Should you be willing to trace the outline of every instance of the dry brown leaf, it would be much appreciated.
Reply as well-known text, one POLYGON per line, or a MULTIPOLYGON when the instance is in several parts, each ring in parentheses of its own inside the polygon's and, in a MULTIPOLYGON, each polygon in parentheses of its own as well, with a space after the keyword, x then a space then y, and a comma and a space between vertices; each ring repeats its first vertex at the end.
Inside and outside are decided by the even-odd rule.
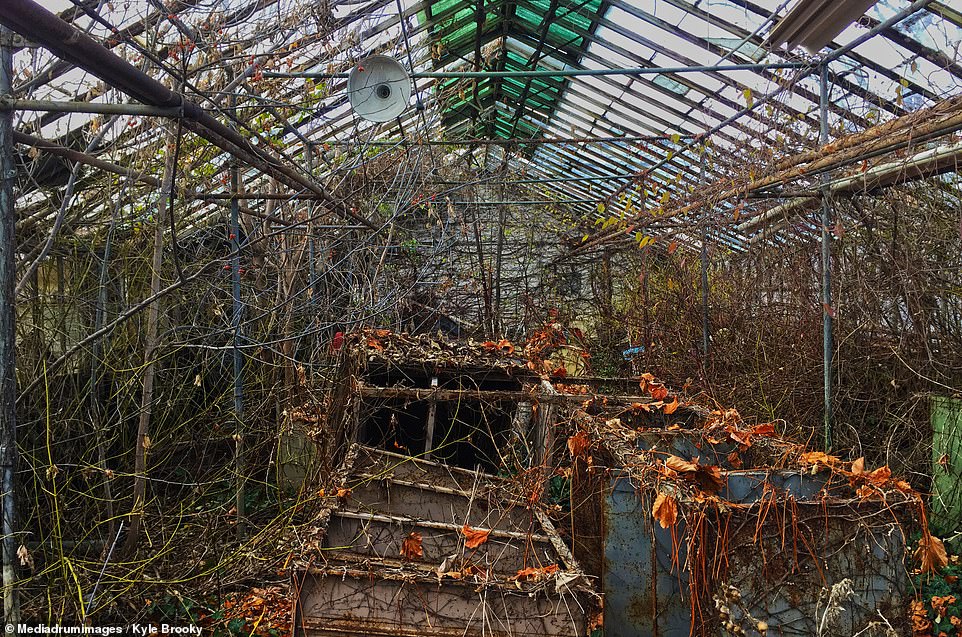
POLYGON ((699 466, 694 475, 694 479, 702 490, 712 493, 717 493, 725 485, 725 481, 722 477, 720 467, 711 465, 709 466, 699 466))
POLYGON ((950 468, 951 460, 948 454, 942 454, 937 461, 937 463, 943 470, 948 471, 950 468))
POLYGON ((729 432, 730 438, 745 448, 751 447, 751 437, 752 435, 750 431, 742 431, 734 429, 729 432))
POLYGON ((676 395, 671 402, 667 403, 663 406, 663 410, 664 414, 669 415, 673 414, 678 409, 679 405, 679 401, 676 395))
POLYGON ((928 533, 926 533, 919 541, 919 546, 914 553, 914 557, 920 564, 920 572, 925 573, 934 573, 948 564, 948 557, 942 540, 928 533))
POLYGON ((687 479, 695 483, 701 489, 710 493, 716 493, 724 486, 725 482, 721 475, 720 467, 712 465, 699 465, 697 457, 690 462, 676 456, 670 455, 665 462, 667 467, 681 474, 687 479))
POLYGON ((411 532, 402 542, 401 550, 400 552, 401 556, 408 560, 414 560, 423 557, 422 537, 420 533, 416 532, 411 532))
POLYGON ((589 446, 589 441, 584 431, 579 431, 568 439, 567 444, 570 453, 572 457, 582 457, 589 446))
POLYGON ((770 437, 776 435, 775 425, 772 423, 765 423, 753 427, 750 431, 751 435, 770 437))
POLYGON ((463 525, 461 531, 465 538, 465 546, 468 548, 473 549, 487 542, 490 530, 473 529, 467 525, 463 525))
POLYGON ((904 493, 913 493, 915 492, 911 484, 906 481, 902 480, 897 480, 895 483, 895 488, 904 493))
POLYGON ((698 470, 698 465, 695 463, 687 461, 679 457, 673 455, 669 455, 665 462, 666 466, 671 469, 680 473, 694 472, 698 470))
POLYGON ((654 376, 650 373, 645 373, 640 376, 639 382, 639 386, 642 391, 646 391, 650 383, 655 382, 654 376))
POLYGON ((865 475, 866 479, 874 484, 881 485, 886 483, 891 479, 892 473, 888 466, 882 466, 865 475))
POLYGON ((656 400, 664 400, 668 395, 668 389, 663 385, 659 383, 650 383, 648 389, 649 394, 656 400))
POLYGON ((509 579, 513 581, 539 581, 546 578, 546 577, 559 571, 558 564, 551 564, 544 567, 530 567, 519 570, 516 575, 509 579))
POLYGON ((677 520, 677 502, 672 496, 659 492, 653 505, 652 512, 653 516, 658 522, 662 528, 668 528, 674 525, 677 520))
POLYGON ((827 454, 821 451, 811 451, 800 454, 799 459, 803 465, 822 465, 832 467, 837 465, 841 461, 838 457, 827 454))
POLYGON ((864 457, 860 457, 852 463, 852 467, 851 470, 853 474, 858 475, 864 473, 864 469, 865 461, 864 457))
POLYGON ((913 632, 914 636, 931 635, 931 622, 928 618, 928 612, 924 603, 920 600, 914 600, 910 602, 910 614, 913 632))
POLYGON ((742 469, 743 463, 737 451, 732 451, 727 457, 728 462, 733 468, 738 469, 742 469))

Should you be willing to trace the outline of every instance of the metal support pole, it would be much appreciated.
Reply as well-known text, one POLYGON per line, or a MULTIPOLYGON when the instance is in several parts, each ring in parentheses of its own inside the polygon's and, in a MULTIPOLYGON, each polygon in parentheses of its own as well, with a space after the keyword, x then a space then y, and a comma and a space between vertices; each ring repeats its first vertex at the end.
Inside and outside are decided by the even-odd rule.
MULTIPOLYGON (((234 412, 236 425, 235 440, 236 497, 235 505, 237 514, 237 536, 239 543, 246 539, 246 465, 244 431, 243 370, 243 356, 240 347, 240 327, 242 311, 240 275, 240 237, 239 218, 240 206, 239 201, 235 196, 230 203, 230 220, 231 272, 233 307, 232 319, 233 337, 233 367, 234 377, 233 390, 234 412)), ((236 195, 241 187, 237 159, 231 161, 230 172, 231 193, 236 195)), ((235 100, 232 94, 230 101, 230 108, 235 108, 235 100)))
MULTIPOLYGON (((317 249, 315 243, 315 237, 316 225, 311 221, 307 225, 308 239, 308 258, 309 268, 307 285, 309 298, 310 315, 315 324, 319 324, 317 308, 319 296, 317 286, 317 249)), ((310 380, 313 380, 313 372, 319 351, 318 345, 320 340, 316 330, 312 329, 308 359, 308 368, 311 375, 310 380)), ((310 177, 314 178, 314 149, 306 143, 304 147, 305 166, 310 177)), ((307 205, 307 218, 313 221, 315 212, 314 207, 309 201, 307 205)))
MULTIPOLYGON (((6 634, 16 634, 19 621, 19 607, 16 583, 16 543, 15 469, 17 458, 16 427, 15 322, 16 317, 15 300, 15 206, 13 187, 16 168, 13 152, 13 111, 0 112, 0 464, 2 468, 2 570, 4 597, 3 603, 5 624, 14 628, 6 634)), ((13 70, 12 31, 0 26, 0 95, 12 92, 13 70)))
MULTIPOLYGON (((432 451, 434 447, 434 436, 436 423, 437 401, 432 398, 430 401, 426 425, 426 434, 424 459, 430 460, 432 455, 432 451)), ((438 386, 439 380, 437 377, 431 377, 431 389, 435 391, 438 386)))
POLYGON ((178 107, 162 107, 140 104, 122 104, 108 103, 49 101, 12 99, 5 94, 0 94, 0 110, 10 110, 65 113, 83 113, 140 116, 152 116, 174 118, 180 117, 183 111, 178 107))
MULTIPOLYGON (((701 246, 700 257, 701 279, 702 313, 702 351, 706 361, 710 351, 709 299, 708 250, 707 207, 703 207, 701 218, 701 246)), ((705 165, 707 148, 703 148, 701 156, 699 177, 700 185, 704 185, 705 177, 705 165)))
MULTIPOLYGON (((829 185, 830 178, 828 172, 821 174, 821 273, 823 332, 824 445, 826 452, 832 448, 833 394, 833 313, 831 286, 831 232, 832 210, 829 185)), ((829 84, 829 69, 827 63, 820 66, 820 143, 823 147, 829 141, 828 118, 829 84)))

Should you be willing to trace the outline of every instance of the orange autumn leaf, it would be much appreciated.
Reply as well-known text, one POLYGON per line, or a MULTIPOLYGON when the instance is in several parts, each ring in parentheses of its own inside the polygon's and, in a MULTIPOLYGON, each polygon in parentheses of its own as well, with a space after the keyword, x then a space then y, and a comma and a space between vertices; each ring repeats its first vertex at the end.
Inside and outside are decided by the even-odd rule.
POLYGON ((919 546, 914 553, 914 557, 920 564, 920 573, 934 573, 948 564, 948 557, 942 540, 928 533, 926 533, 919 541, 919 546))
POLYGON ((640 377, 639 382, 639 386, 642 391, 645 391, 648 387, 649 383, 655 382, 654 376, 650 373, 643 373, 640 377))
POLYGON ((677 502, 672 496, 659 492, 653 505, 652 512, 653 517, 656 519, 662 528, 668 528, 674 525, 677 520, 677 502))
POLYGON ((884 484, 891 479, 892 473, 888 466, 882 466, 865 475, 866 479, 874 484, 884 484))
POLYGON ((770 437, 776 435, 775 425, 772 423, 764 423, 754 427, 749 430, 752 435, 770 437))
POLYGON ((931 607, 936 613, 940 621, 949 613, 949 606, 954 606, 958 599, 953 595, 947 595, 945 596, 932 596, 930 603, 931 607))
POLYGON ((510 355, 514 353, 515 349, 514 345, 510 341, 503 339, 498 342, 497 347, 500 352, 510 355))
POLYGON ((671 469, 680 473, 694 472, 698 470, 698 465, 692 462, 687 461, 679 457, 671 455, 665 461, 666 466, 671 469))
POLYGON ((656 400, 664 400, 668 395, 668 389, 663 385, 659 383, 654 383, 649 386, 648 390, 651 396, 656 400))
POLYGON ((720 467, 711 465, 713 466, 699 466, 698 471, 693 475, 696 482, 702 490, 712 493, 717 493, 725 485, 725 481, 722 477, 720 467))
POLYGON ((856 491, 856 496, 863 500, 881 499, 881 494, 877 488, 870 485, 861 485, 856 491))
POLYGON ((663 406, 663 410, 664 414, 669 415, 673 414, 677 410, 679 405, 679 401, 676 395, 671 402, 667 403, 663 406))
POLYGON ((342 487, 337 489, 336 496, 341 504, 345 504, 353 491, 349 488, 342 487))
POLYGON ((487 542, 491 530, 474 529, 464 524, 461 531, 465 538, 465 545, 467 548, 474 549, 487 542))
POLYGON ((498 349, 498 344, 493 341, 486 341, 481 344, 484 349, 493 351, 494 350, 498 349))
POLYGON ((520 570, 510 579, 514 581, 538 581, 546 578, 546 577, 559 571, 558 564, 551 564, 544 567, 528 567, 520 570))
POLYGON ((584 431, 579 431, 568 439, 567 444, 570 453, 572 457, 583 457, 589 445, 589 441, 584 431))
POLYGON ((902 480, 897 480, 895 483, 895 488, 904 493, 913 493, 915 492, 911 484, 906 481, 902 480))
POLYGON ((701 465, 697 463, 697 458, 690 462, 676 456, 670 455, 665 462, 667 467, 677 472, 690 481, 694 482, 700 489, 713 493, 720 491, 725 483, 719 467, 711 465, 701 465))
POLYGON ((914 600, 910 602, 910 612, 913 634, 917 636, 930 635, 931 622, 928 618, 928 612, 924 603, 920 600, 914 600))
POLYGON ((411 532, 402 542, 400 554, 403 557, 408 560, 414 560, 423 557, 422 537, 420 533, 416 532, 411 532))
POLYGON ((827 454, 821 451, 811 451, 802 453, 799 457, 800 462, 804 465, 814 465, 835 466, 841 461, 838 457, 827 454))
POLYGON ((732 451, 727 457, 728 462, 733 468, 738 469, 742 469, 743 463, 737 451, 732 451))
POLYGON ((734 429, 728 433, 730 438, 739 444, 746 448, 751 447, 751 432, 747 431, 742 431, 734 429))
POLYGON ((640 376, 639 386, 642 391, 646 391, 656 400, 664 400, 668 394, 668 389, 661 383, 657 381, 651 373, 645 373, 640 376))

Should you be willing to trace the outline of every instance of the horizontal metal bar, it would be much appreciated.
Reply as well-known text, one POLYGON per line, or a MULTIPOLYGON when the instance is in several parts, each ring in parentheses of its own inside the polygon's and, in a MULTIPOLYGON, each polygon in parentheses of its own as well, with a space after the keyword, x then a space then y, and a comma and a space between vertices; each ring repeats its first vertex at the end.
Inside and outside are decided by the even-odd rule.
MULTIPOLYGON (((385 523, 393 525, 403 525, 411 527, 419 527, 439 530, 460 532, 464 528, 461 524, 433 521, 404 516, 362 512, 347 510, 336 510, 331 515, 335 517, 385 523)), ((496 538, 513 539, 545 543, 550 543, 550 538, 545 535, 533 533, 526 533, 495 528, 486 529, 491 537, 496 538)))
MULTIPOLYGON (((375 146, 394 146, 404 144, 415 146, 427 145, 434 146, 489 145, 555 145, 651 141, 688 140, 694 139, 699 135, 683 135, 677 136, 667 135, 614 136, 569 138, 555 137, 531 138, 476 138, 452 140, 423 140, 419 139, 405 140, 396 139, 392 140, 378 140, 363 142, 364 145, 375 146)), ((352 146, 363 145, 356 139, 342 139, 340 140, 323 140, 310 142, 312 146, 352 146)))
MULTIPOLYGON (((557 77, 627 75, 670 74, 674 73, 742 71, 756 71, 760 70, 809 68, 812 64, 788 62, 784 63, 769 63, 660 67, 637 67, 614 69, 570 69, 558 70, 548 69, 521 71, 431 71, 412 73, 412 79, 477 79, 557 77)), ((261 75, 266 78, 301 78, 314 79, 349 78, 350 72, 331 73, 311 72, 265 72, 261 75)))
MULTIPOLYGON (((536 178, 498 181, 494 182, 501 185, 533 184, 546 183, 588 182, 633 178, 638 177, 636 172, 586 177, 545 178, 536 178)), ((470 183, 454 181, 435 181, 434 184, 439 185, 471 185, 470 183)))
POLYGON ((100 103, 68 101, 47 101, 14 99, 8 96, 0 96, 0 110, 9 110, 51 112, 62 112, 125 115, 169 117, 173 118, 182 117, 182 109, 178 107, 164 107, 141 104, 122 104, 100 103))

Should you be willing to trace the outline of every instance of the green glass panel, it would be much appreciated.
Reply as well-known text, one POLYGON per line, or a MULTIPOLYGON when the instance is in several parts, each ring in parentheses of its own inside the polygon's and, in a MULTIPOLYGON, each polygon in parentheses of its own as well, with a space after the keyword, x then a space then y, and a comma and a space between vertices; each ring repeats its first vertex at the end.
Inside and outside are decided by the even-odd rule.
POLYGON ((931 423, 933 434, 933 492, 930 522, 934 531, 941 535, 951 535, 962 528, 962 447, 962 400, 936 396, 931 399, 931 423))

